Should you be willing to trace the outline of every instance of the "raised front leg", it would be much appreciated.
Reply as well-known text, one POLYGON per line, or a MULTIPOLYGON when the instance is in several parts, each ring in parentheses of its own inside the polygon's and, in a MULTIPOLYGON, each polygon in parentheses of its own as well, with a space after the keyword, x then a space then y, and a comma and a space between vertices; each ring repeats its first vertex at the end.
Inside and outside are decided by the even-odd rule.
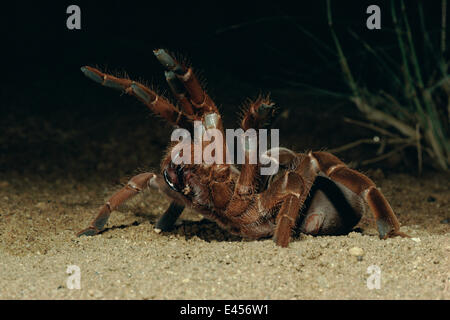
MULTIPOLYGON (((204 114, 213 113, 219 114, 218 109, 213 101, 201 86, 192 69, 180 63, 164 49, 156 49, 154 53, 159 62, 166 68, 166 79, 173 93, 180 103, 187 114, 198 114, 201 118, 204 114)), ((222 124, 220 118, 217 129, 222 130, 222 124)))
MULTIPOLYGON (((231 196, 231 199, 227 207, 227 214, 230 216, 236 217, 241 215, 247 211, 250 204, 250 199, 252 195, 256 193, 258 180, 260 176, 258 173, 259 165, 258 163, 251 163, 251 159, 255 159, 258 160, 258 147, 244 141, 243 145, 244 161, 241 167, 240 174, 231 196)), ((273 103, 267 98, 260 97, 255 101, 250 103, 242 117, 241 124, 241 128, 246 131, 250 129, 257 129, 265 127, 272 119, 275 111, 273 103)))
MULTIPOLYGON (((166 69, 165 74, 166 80, 173 94, 177 99, 184 113, 192 120, 201 122, 205 129, 219 130, 224 138, 224 132, 221 115, 216 105, 203 88, 195 75, 193 69, 176 60, 173 56, 163 49, 158 49, 153 51, 157 59, 166 69)), ((220 139, 222 145, 218 147, 221 148, 223 157, 222 159, 224 163, 227 151, 226 139, 220 139)), ((206 141, 203 141, 202 149, 210 143, 206 141)), ((216 138, 214 143, 217 143, 216 138)))
POLYGON ((102 72, 90 66, 85 66, 80 69, 88 78, 104 86, 122 91, 137 98, 147 106, 151 111, 167 120, 170 124, 187 129, 191 129, 192 125, 192 118, 172 105, 168 100, 163 97, 156 94, 156 93, 140 83, 124 78, 119 78, 102 72))

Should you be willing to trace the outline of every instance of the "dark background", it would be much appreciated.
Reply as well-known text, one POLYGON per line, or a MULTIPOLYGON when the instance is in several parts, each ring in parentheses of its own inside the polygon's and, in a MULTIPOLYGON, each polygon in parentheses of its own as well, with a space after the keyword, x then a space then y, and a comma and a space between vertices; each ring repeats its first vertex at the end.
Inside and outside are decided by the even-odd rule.
MULTIPOLYGON (((260 1, 159 2, 153 1, 60 1, 55 3, 19 2, 2 7, 2 68, 0 136, 0 173, 35 174, 47 177, 64 174, 80 179, 96 175, 115 178, 141 168, 156 167, 169 139, 170 128, 138 102, 113 90, 101 87, 83 76, 79 68, 84 65, 96 66, 113 74, 126 71, 131 78, 151 84, 158 92, 168 94, 162 68, 153 56, 152 49, 163 47, 186 58, 205 81, 207 90, 221 108, 227 127, 236 127, 236 114, 246 97, 255 98, 258 94, 272 92, 272 97, 282 110, 289 110, 289 116, 280 122, 282 145, 298 150, 331 148, 360 138, 374 136, 373 132, 342 123, 342 116, 360 117, 355 108, 341 99, 312 95, 302 84, 348 93, 336 57, 323 46, 335 49, 328 29, 325 1, 264 2, 260 1), (81 30, 67 30, 66 25, 66 7, 75 3, 81 7, 81 30)), ((375 86, 382 81, 369 75, 377 67, 372 64, 359 43, 347 32, 352 29, 363 38, 395 52, 395 36, 391 28, 389 1, 333 1, 332 7, 336 30, 358 81, 363 78, 375 86), (382 14, 382 30, 369 31, 366 27, 366 7, 371 4, 380 5, 382 14)), ((424 5, 427 18, 439 17, 440 2, 427 1, 424 5)), ((362 147, 358 150, 343 155, 345 162, 375 151, 369 147, 362 147)), ((409 15, 414 16, 416 8, 415 1, 407 1, 409 15)), ((413 18, 412 27, 418 28, 413 18)))

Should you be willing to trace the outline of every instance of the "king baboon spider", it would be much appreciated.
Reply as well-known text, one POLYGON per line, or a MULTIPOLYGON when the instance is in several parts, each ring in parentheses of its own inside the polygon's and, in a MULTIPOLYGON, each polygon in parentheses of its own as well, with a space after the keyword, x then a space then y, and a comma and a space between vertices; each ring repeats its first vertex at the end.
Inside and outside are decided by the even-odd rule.
MULTIPOLYGON (((249 164, 249 150, 245 151, 245 163, 239 168, 230 164, 174 164, 171 158, 172 143, 161 164, 161 173, 141 173, 132 178, 127 185, 117 192, 102 206, 98 215, 87 229, 80 231, 77 235, 95 235, 103 229, 112 211, 125 201, 147 188, 159 189, 171 199, 171 204, 156 224, 156 229, 169 231, 185 207, 191 208, 234 234, 253 239, 272 237, 277 244, 283 247, 288 246, 293 230, 315 235, 335 235, 347 233, 358 223, 366 208, 365 201, 374 215, 380 238, 406 235, 399 231, 399 223, 387 200, 368 177, 347 167, 341 160, 327 152, 296 153, 288 149, 278 148, 280 168, 276 174, 264 177, 259 174, 260 164, 249 164)), ((154 113, 165 119, 175 127, 188 129, 192 133, 194 121, 200 121, 205 128, 224 131, 220 114, 214 102, 202 88, 192 69, 180 63, 164 49, 158 49, 153 53, 166 69, 165 75, 169 86, 179 104, 179 109, 163 97, 138 82, 105 74, 94 68, 87 66, 80 68, 86 76, 102 85, 120 90, 139 99, 154 113)), ((253 128, 257 129, 265 126, 273 115, 274 105, 268 98, 260 97, 250 104, 241 121, 241 127, 244 131, 253 128)))

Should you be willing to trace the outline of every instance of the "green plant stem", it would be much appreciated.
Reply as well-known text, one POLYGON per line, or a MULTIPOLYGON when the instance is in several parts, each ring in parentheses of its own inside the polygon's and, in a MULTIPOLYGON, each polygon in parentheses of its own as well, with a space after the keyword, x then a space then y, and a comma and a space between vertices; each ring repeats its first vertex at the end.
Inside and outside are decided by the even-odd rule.
POLYGON ((333 27, 331 9, 330 0, 327 0, 327 11, 328 23, 334 43, 338 52, 338 56, 341 67, 342 70, 347 79, 347 82, 350 87, 352 94, 356 97, 360 96, 359 90, 357 85, 352 74, 348 65, 347 60, 343 52, 339 41, 333 27))
POLYGON ((446 17, 447 11, 446 13, 447 7, 447 0, 442 0, 442 19, 441 38, 441 52, 442 56, 443 56, 446 50, 446 17))

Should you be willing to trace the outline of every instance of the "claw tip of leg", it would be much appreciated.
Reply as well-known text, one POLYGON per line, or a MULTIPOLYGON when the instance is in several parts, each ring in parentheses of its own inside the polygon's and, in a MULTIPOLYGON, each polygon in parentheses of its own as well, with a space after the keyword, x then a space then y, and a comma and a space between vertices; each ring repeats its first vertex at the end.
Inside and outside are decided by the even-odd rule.
POLYGON ((86 236, 92 236, 98 234, 98 231, 91 228, 89 228, 84 230, 83 230, 77 233, 77 237, 86 236))
POLYGON ((164 49, 154 49, 153 52, 155 56, 157 56, 166 52, 165 51, 164 49))
POLYGON ((380 239, 386 239, 388 236, 391 229, 391 226, 386 222, 382 220, 378 220, 376 224, 377 224, 377 227, 379 234, 380 239))
POLYGON ((79 69, 83 72, 83 74, 92 80, 98 83, 102 84, 104 79, 101 76, 94 72, 90 70, 87 66, 84 66, 79 69))

